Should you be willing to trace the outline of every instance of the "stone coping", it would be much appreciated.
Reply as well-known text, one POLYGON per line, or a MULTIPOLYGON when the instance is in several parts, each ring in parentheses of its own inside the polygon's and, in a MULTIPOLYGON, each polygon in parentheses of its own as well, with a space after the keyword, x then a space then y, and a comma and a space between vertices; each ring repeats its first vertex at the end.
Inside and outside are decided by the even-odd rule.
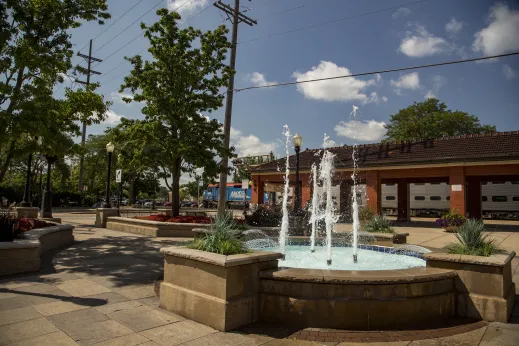
POLYGON ((160 248, 160 252, 165 255, 169 255, 177 257, 185 258, 224 267, 230 267, 248 264, 276 260, 284 257, 281 253, 258 251, 243 254, 231 255, 224 255, 178 246, 160 248))
POLYGON ((51 226, 42 228, 37 228, 23 233, 23 238, 19 239, 15 239, 11 242, 0 242, 0 250, 7 249, 35 248, 39 248, 40 244, 39 238, 45 235, 65 231, 72 230, 75 228, 70 225, 64 225, 56 224, 55 226, 51 226))
POLYGON ((480 256, 463 255, 455 254, 451 254, 440 252, 434 252, 423 254, 423 259, 428 260, 433 260, 440 261, 461 263, 482 265, 499 267, 503 267, 515 257, 516 253, 513 251, 508 254, 503 254, 493 255, 488 257, 480 256))
POLYGON ((260 278, 276 280, 304 282, 334 284, 362 284, 366 285, 377 284, 400 284, 434 281, 456 277, 456 271, 435 268, 421 267, 393 270, 366 270, 362 271, 346 270, 308 269, 298 268, 282 268, 264 271, 260 272, 260 278))
POLYGON ((132 218, 120 217, 111 216, 107 218, 108 221, 121 222, 135 224, 147 225, 154 226, 167 226, 176 225, 193 227, 201 228, 206 227, 210 227, 210 224, 204 224, 184 223, 166 222, 146 220, 136 219, 132 218))

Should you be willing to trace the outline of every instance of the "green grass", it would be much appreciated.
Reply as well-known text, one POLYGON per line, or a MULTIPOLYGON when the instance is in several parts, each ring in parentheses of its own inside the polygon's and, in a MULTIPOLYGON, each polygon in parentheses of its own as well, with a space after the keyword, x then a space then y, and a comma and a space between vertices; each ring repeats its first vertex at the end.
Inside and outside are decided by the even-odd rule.
POLYGON ((506 252, 499 248, 493 239, 488 239, 489 234, 484 234, 484 223, 480 220, 469 219, 464 224, 460 226, 455 234, 458 242, 449 244, 444 248, 448 253, 455 254, 482 256, 488 257, 494 254, 500 254, 506 252))
POLYGON ((239 238, 241 233, 240 229, 243 228, 234 221, 232 213, 226 213, 222 216, 217 216, 214 221, 209 232, 203 235, 201 238, 197 239, 188 245, 189 248, 226 255, 231 255, 236 254, 247 253, 248 251, 243 242, 239 238))
POLYGON ((363 232, 364 231, 375 233, 392 233, 394 232, 389 221, 385 216, 379 215, 374 215, 370 218, 372 219, 367 220, 365 225, 362 228, 363 232))

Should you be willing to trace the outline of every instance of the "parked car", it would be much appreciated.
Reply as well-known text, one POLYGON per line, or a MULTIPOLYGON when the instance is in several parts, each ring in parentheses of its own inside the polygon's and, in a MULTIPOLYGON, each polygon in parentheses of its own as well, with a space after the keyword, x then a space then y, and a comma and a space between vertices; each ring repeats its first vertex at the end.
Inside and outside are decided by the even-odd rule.
POLYGON ((166 202, 165 202, 163 206, 168 207, 172 206, 172 202, 168 202, 170 201, 166 202))
POLYGON ((92 207, 93 208, 101 208, 104 202, 103 201, 99 201, 95 203, 92 207))

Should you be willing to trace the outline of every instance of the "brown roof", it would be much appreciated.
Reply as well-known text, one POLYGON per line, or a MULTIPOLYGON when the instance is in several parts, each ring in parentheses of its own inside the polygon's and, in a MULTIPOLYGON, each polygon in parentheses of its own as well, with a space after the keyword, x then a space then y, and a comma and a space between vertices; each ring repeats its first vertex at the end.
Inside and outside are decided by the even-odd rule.
MULTIPOLYGON (((390 166, 435 163, 445 163, 461 161, 483 161, 519 159, 519 130, 509 132, 498 132, 490 134, 480 134, 445 137, 432 140, 410 141, 399 141, 384 143, 358 145, 358 164, 360 168, 365 167, 390 166)), ((353 146, 341 146, 327 149, 336 155, 336 168, 352 168, 352 154, 353 146)), ((314 162, 319 162, 323 149, 308 149, 300 153, 300 170, 309 169, 314 162)), ((278 172, 278 168, 283 171, 285 164, 285 157, 278 160, 250 168, 249 172, 278 172)), ((295 169, 295 155, 291 155, 289 161, 291 169, 295 169)))

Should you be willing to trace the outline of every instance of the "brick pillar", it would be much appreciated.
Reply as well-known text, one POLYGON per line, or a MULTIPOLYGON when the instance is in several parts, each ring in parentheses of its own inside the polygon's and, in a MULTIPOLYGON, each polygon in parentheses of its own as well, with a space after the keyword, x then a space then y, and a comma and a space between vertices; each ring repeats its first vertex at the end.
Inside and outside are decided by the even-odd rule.
POLYGON ((312 194, 312 190, 310 182, 309 183, 308 179, 303 179, 302 183, 301 192, 301 206, 304 210, 305 205, 311 200, 312 194))
POLYGON ((252 177, 253 179, 252 201, 252 203, 263 204, 264 202, 264 182, 262 182, 260 176, 255 176, 257 177, 252 177))
POLYGON ((378 171, 366 171, 366 179, 367 201, 367 207, 377 214, 381 214, 381 183, 378 171))
POLYGON ((351 189, 352 185, 350 180, 341 180, 340 183, 340 213, 342 217, 343 217, 345 221, 352 221, 352 209, 351 211, 352 204, 352 200, 351 189))
POLYGON ((408 181, 405 179, 400 179, 397 183, 397 221, 402 221, 406 222, 410 220, 409 216, 410 214, 410 190, 408 181))
POLYGON ((467 192, 466 196, 467 200, 467 213, 469 218, 481 219, 482 215, 482 208, 481 185, 481 180, 477 177, 466 177, 467 185, 467 192))
POLYGON ((450 191, 450 209, 453 210, 462 215, 466 215, 466 203, 465 178, 464 171, 463 167, 450 167, 449 177, 450 191))

